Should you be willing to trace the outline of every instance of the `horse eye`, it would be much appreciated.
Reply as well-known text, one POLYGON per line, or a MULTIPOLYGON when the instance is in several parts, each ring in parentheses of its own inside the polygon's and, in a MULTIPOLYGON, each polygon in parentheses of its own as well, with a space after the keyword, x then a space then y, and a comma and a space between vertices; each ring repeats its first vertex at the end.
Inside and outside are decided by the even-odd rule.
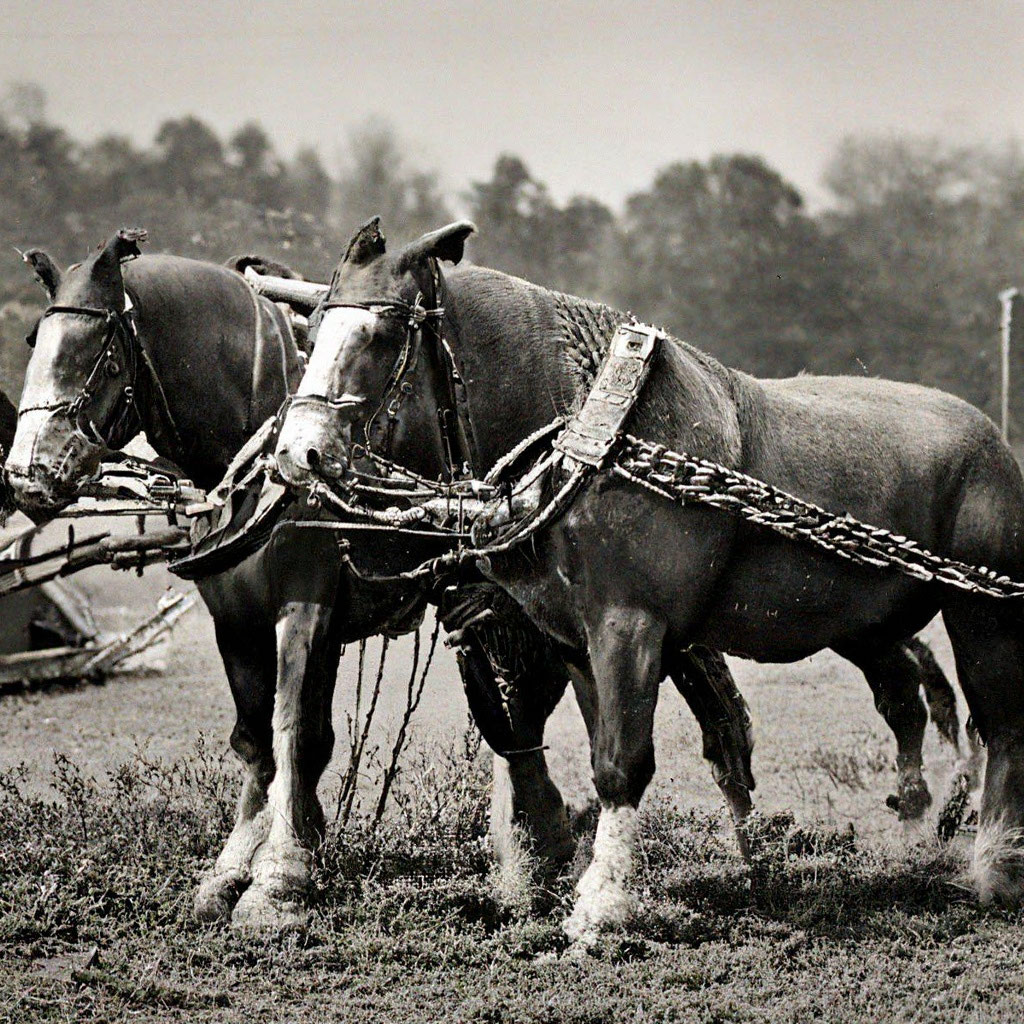
POLYGON ((108 359, 106 363, 106 371, 109 376, 116 377, 121 371, 120 365, 115 359, 108 359))

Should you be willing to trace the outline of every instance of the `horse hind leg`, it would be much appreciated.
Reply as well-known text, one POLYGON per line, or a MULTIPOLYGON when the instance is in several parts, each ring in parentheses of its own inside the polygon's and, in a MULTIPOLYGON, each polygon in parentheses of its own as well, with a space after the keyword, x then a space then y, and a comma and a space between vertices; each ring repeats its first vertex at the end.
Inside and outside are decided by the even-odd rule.
POLYGON ((751 767, 751 757, 754 744, 749 710, 721 653, 695 645, 687 650, 666 650, 664 657, 665 670, 693 713, 702 731, 703 757, 710 763, 713 776, 725 799, 735 825, 738 846, 744 859, 750 861, 750 848, 744 824, 752 809, 751 793, 756 786, 751 767))
POLYGON ((946 840, 952 837, 968 807, 971 795, 978 787, 984 762, 983 748, 973 723, 969 717, 964 732, 966 737, 967 753, 965 757, 960 740, 960 722, 955 692, 929 646, 916 636, 905 645, 920 668, 922 689, 927 703, 929 715, 940 736, 957 754, 956 767, 948 783, 938 818, 939 837, 946 840))
POLYGON ((889 796, 886 803, 896 811, 901 822, 916 822, 922 819, 932 800, 923 772, 922 750, 928 714, 920 693, 923 672, 921 666, 907 645, 901 643, 879 649, 867 646, 846 647, 837 652, 861 669, 873 693, 875 706, 894 734, 897 744, 897 793, 889 796))
POLYGON ((443 625, 449 632, 448 644, 455 649, 469 707, 477 727, 495 754, 490 824, 492 849, 498 865, 496 881, 502 900, 517 907, 530 902, 532 871, 535 862, 544 876, 555 874, 575 851, 563 798, 549 775, 543 747, 545 724, 567 688, 568 672, 553 642, 543 635, 504 592, 493 586, 472 586, 445 595, 440 611, 443 625))
POLYGON ((209 921, 228 918, 241 895, 251 882, 253 858, 269 832, 269 820, 265 812, 268 786, 273 775, 272 730, 271 726, 275 683, 275 652, 273 631, 250 627, 239 628, 219 617, 215 623, 217 640, 236 707, 236 723, 231 738, 231 745, 245 766, 246 774, 238 801, 234 826, 215 864, 202 878, 194 900, 194 909, 198 919, 209 921))
POLYGON ((982 741, 988 746, 978 829, 974 853, 973 872, 981 900, 1017 905, 1024 901, 1024 628, 1024 617, 1015 606, 959 596, 942 613, 953 645, 959 679, 982 741))

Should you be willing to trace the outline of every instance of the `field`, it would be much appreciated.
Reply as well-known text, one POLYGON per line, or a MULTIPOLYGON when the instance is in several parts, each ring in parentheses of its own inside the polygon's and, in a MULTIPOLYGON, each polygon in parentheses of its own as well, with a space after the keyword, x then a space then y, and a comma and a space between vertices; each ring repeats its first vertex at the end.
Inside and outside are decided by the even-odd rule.
MULTIPOLYGON (((689 713, 669 686, 664 691, 657 722, 658 775, 643 806, 640 909, 632 925, 585 955, 566 949, 558 925, 571 894, 572 873, 527 907, 498 904, 485 841, 489 763, 467 734, 464 701, 450 654, 439 653, 417 718, 392 816, 375 831, 361 813, 344 830, 334 827, 322 851, 318 901, 307 935, 263 940, 192 922, 189 905, 195 881, 226 835, 238 776, 226 745, 233 717, 206 612, 196 611, 180 626, 163 657, 164 671, 119 677, 105 685, 0 698, 0 1021, 447 1021, 514 1022, 695 1021, 1018 1021, 1024 1018, 1024 937, 1019 916, 979 907, 964 884, 964 848, 908 843, 884 801, 892 786, 894 745, 856 670, 825 654, 790 667, 732 663, 756 721, 757 855, 749 871, 737 855, 689 713)), ((575 806, 581 840, 574 871, 582 870, 593 820, 582 722, 570 700, 556 711, 549 734, 553 774, 575 806)), ((123 626, 170 581, 159 571, 137 580, 97 570, 86 577, 108 629, 123 626)), ((409 642, 391 648, 386 709, 372 742, 384 746, 395 725, 409 642)), ((930 730, 925 756, 933 793, 939 796, 954 762, 930 730)), ((334 711, 342 736, 357 653, 347 653, 334 711)), ((347 752, 341 743, 323 787, 327 812, 347 752)), ((934 623, 927 634, 948 672, 952 664, 944 632, 934 623)))

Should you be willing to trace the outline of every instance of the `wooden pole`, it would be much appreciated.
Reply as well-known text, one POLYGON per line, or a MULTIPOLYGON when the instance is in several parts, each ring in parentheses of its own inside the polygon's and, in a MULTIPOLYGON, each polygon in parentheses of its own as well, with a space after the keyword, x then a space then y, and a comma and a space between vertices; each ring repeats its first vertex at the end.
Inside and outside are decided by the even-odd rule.
POLYGON ((1009 287, 998 293, 1001 304, 1001 396, 1000 419, 1002 436, 1004 441, 1008 441, 1009 401, 1010 373, 1009 363, 1012 323, 1013 300, 1019 295, 1019 290, 1015 287, 1009 287))
POLYGON ((268 275, 261 275, 251 267, 245 269, 244 276, 258 293, 266 296, 275 302, 282 301, 311 309, 315 308, 326 295, 329 289, 328 285, 294 279, 289 279, 268 275))

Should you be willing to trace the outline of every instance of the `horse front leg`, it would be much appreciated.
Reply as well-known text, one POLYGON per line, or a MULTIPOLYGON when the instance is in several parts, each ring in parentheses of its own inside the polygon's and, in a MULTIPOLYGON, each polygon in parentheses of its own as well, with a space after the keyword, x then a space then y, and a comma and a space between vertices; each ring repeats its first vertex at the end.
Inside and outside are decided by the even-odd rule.
MULTIPOLYGON (((275 682, 275 640, 272 628, 263 629, 248 622, 243 626, 221 613, 215 615, 216 637, 236 708, 236 724, 231 736, 231 745, 247 770, 238 801, 234 826, 214 866, 202 877, 194 902, 196 917, 206 921, 229 918, 240 896, 251 881, 253 858, 269 832, 269 819, 265 811, 268 786, 273 775, 272 728, 275 682)), ((204 597, 212 599, 204 589, 204 597)))
POLYGON ((234 926, 264 930, 282 930, 305 925, 307 917, 307 903, 312 891, 311 871, 314 852, 324 837, 324 815, 316 790, 333 748, 334 735, 331 723, 331 707, 337 671, 336 647, 330 629, 333 606, 322 603, 292 600, 281 607, 277 624, 277 687, 273 716, 273 745, 274 775, 267 792, 268 836, 254 859, 251 885, 240 898, 232 916, 234 926))
POLYGON ((632 911, 634 901, 626 888, 633 869, 638 804, 654 772, 653 722, 662 671, 661 659, 666 623, 639 609, 611 607, 604 609, 593 625, 586 626, 591 673, 573 673, 583 714, 592 720, 591 755, 594 783, 601 806, 592 860, 577 885, 577 898, 572 912, 562 927, 573 941, 589 942, 601 929, 623 925, 632 911))

